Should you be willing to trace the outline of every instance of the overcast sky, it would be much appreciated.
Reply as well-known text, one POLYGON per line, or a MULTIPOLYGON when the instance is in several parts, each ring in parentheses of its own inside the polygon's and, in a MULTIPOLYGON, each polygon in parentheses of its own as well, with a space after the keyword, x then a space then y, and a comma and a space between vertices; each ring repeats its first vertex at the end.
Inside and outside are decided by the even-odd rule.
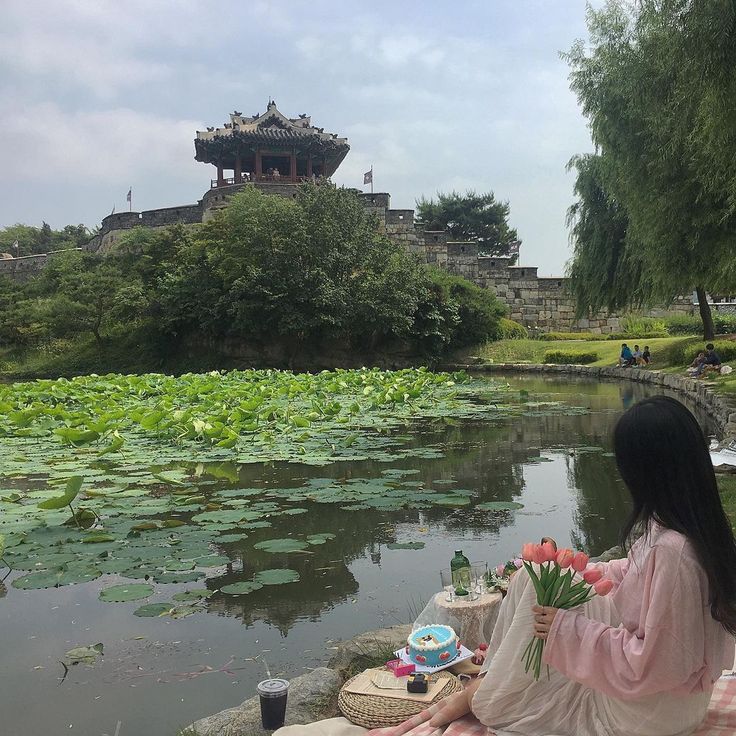
POLYGON ((567 67, 557 54, 585 35, 585 0, 516 0, 446 1, 264 0, 224 3, 182 0, 3 0, 0 33, 0 162, 0 225, 49 222, 54 227, 81 222, 93 227, 114 208, 126 209, 125 194, 132 185, 134 210, 196 202, 208 187, 213 167, 193 161, 195 130, 224 123, 233 109, 248 114, 264 111, 270 95, 285 115, 311 114, 314 123, 348 138, 352 149, 334 177, 338 184, 362 187, 362 174, 373 165, 376 191, 390 191, 394 208, 412 208, 418 196, 456 189, 492 190, 511 205, 511 222, 522 238, 521 264, 540 266, 540 275, 560 275, 570 252, 564 214, 571 200, 572 179, 564 167, 573 154, 591 150, 590 136, 567 82, 567 67))

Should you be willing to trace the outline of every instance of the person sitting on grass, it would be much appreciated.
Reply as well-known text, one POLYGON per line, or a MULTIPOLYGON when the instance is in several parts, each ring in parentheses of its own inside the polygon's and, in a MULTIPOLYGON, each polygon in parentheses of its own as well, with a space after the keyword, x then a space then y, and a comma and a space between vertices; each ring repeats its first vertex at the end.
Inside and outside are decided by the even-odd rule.
POLYGON ((622 343, 621 352, 619 360, 619 366, 624 367, 631 366, 635 364, 635 360, 631 350, 626 343, 622 343))
POLYGON ((640 345, 635 345, 634 350, 632 354, 636 365, 643 365, 643 354, 639 346, 640 345))
POLYGON ((649 347, 650 346, 645 346, 642 355, 642 360, 644 365, 649 365, 651 362, 651 353, 649 347))
POLYGON ((712 343, 706 344, 706 349, 704 357, 697 369, 694 376, 700 377, 712 372, 720 372, 721 366, 721 360, 712 343))

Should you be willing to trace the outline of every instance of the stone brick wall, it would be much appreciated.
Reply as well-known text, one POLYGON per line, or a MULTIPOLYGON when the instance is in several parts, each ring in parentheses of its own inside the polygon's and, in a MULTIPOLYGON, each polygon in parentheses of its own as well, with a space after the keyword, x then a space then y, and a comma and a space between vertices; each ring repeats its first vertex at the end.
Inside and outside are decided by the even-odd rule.
MULTIPOLYGON (((24 281, 35 273, 42 269, 50 259, 67 251, 61 250, 42 254, 23 256, 16 258, 0 259, 0 276, 6 276, 19 281, 24 281)), ((67 250, 82 250, 77 248, 67 250)))
MULTIPOLYGON (((599 334, 607 334, 620 331, 620 316, 604 314, 591 315, 584 319, 575 319, 575 303, 567 291, 565 277, 540 278, 534 266, 512 265, 509 257, 478 256, 477 244, 450 241, 447 232, 423 231, 415 227, 413 210, 390 209, 390 195, 386 193, 359 194, 366 208, 378 218, 380 231, 426 262, 468 279, 482 287, 493 290, 497 297, 509 307, 509 316, 530 329, 545 332, 553 331, 578 332, 588 331, 599 334)), ((653 310, 653 316, 672 311, 693 313, 692 300, 682 296, 665 310, 653 310)))

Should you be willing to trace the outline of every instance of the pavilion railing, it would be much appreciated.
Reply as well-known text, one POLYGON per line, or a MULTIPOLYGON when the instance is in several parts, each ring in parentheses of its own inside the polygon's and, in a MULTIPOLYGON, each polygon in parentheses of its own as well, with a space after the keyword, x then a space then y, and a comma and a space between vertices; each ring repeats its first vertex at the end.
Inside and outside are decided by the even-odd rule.
POLYGON ((298 176, 294 179, 288 176, 282 175, 276 178, 272 175, 266 174, 259 175, 243 173, 239 180, 235 177, 226 177, 221 180, 215 179, 211 179, 211 188, 216 188, 224 186, 228 186, 240 183, 260 182, 279 183, 289 184, 309 182, 320 183, 321 177, 315 176, 311 177, 303 176, 298 176))

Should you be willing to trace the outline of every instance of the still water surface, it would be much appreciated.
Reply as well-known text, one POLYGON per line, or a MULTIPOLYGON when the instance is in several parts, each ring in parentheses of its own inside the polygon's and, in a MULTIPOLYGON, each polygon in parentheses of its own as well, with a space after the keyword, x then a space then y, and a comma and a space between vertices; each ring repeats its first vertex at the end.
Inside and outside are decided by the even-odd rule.
MULTIPOLYGON (((108 605, 98 600, 99 590, 110 583, 106 579, 49 590, 18 590, 10 587, 11 576, 0 589, 0 732, 5 736, 66 735, 169 736, 199 717, 236 705, 253 694, 256 683, 265 676, 264 657, 272 671, 291 678, 327 661, 335 642, 374 629, 410 621, 439 586, 439 569, 447 566, 454 550, 461 548, 469 558, 495 564, 516 555, 523 542, 553 535, 560 545, 579 547, 594 555, 613 545, 627 508, 626 491, 618 478, 610 451, 610 431, 622 410, 647 394, 644 386, 513 377, 508 380, 540 400, 561 401, 589 412, 466 422, 451 426, 419 425, 412 434, 417 446, 438 445, 445 451, 441 459, 407 459, 389 466, 420 471, 410 477, 418 481, 446 479, 477 494, 471 507, 385 512, 377 510, 346 512, 334 505, 310 504, 308 514, 277 519, 265 537, 332 532, 337 538, 304 554, 268 556, 251 550, 258 533, 249 538, 247 549, 234 544, 219 550, 233 561, 222 575, 205 581, 211 589, 250 578, 256 569, 287 566, 300 572, 300 583, 265 588, 242 598, 216 594, 206 602, 206 612, 178 620, 134 617, 138 603, 108 605), (93 667, 73 666, 62 683, 61 660, 68 648, 102 641, 105 657, 93 667), (475 503, 512 500, 525 504, 523 510, 501 516, 473 510, 475 503), (422 541, 422 550, 390 550, 388 543, 422 541)), ((285 464, 241 466, 236 487, 271 486, 291 487, 309 477, 376 477, 388 467, 384 462, 342 462, 316 468, 285 464)), ((151 602, 171 596, 173 585, 151 602)))

